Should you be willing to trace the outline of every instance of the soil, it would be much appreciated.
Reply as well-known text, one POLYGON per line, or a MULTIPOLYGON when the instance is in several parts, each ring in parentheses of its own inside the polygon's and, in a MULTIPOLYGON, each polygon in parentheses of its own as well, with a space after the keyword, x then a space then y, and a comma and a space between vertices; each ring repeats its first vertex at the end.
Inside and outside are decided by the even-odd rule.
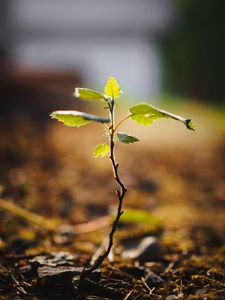
POLYGON ((209 125, 207 129, 200 126, 199 133, 188 133, 182 128, 174 133, 160 129, 153 134, 155 126, 151 131, 140 132, 142 142, 135 145, 118 145, 117 149, 120 173, 129 190, 124 203, 124 217, 116 234, 113 252, 100 269, 80 282, 80 275, 84 266, 88 266, 92 257, 99 250, 109 231, 116 204, 115 187, 108 159, 94 159, 90 154, 95 142, 100 143, 104 138, 99 128, 88 125, 79 129, 67 128, 53 121, 41 123, 24 118, 2 120, 0 131, 0 161, 0 239, 0 299, 167 299, 225 299, 225 180, 225 170, 224 166, 225 152, 224 134, 209 125), (133 242, 150 236, 157 238, 159 253, 153 253, 143 259, 129 259, 122 256, 128 242, 133 242), (149 214, 149 219, 135 218, 135 209, 149 214), (133 219, 126 220, 125 215, 129 208, 133 215, 133 219))

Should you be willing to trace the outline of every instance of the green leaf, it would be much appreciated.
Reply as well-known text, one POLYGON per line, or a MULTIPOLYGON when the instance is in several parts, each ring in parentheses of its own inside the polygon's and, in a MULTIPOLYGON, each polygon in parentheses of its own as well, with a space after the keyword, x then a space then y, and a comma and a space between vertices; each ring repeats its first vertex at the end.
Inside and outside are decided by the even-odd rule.
POLYGON ((133 143, 139 141, 139 139, 135 137, 124 132, 118 132, 117 135, 118 139, 122 142, 126 144, 133 143))
POLYGON ((107 123, 110 122, 110 119, 101 117, 94 115, 82 112, 76 111, 54 111, 50 116, 54 119, 56 119, 61 122, 68 126, 74 126, 79 127, 83 125, 88 124, 94 121, 95 122, 107 123))
POLYGON ((100 158, 99 157, 101 158, 107 155, 110 151, 110 147, 109 145, 104 143, 105 144, 100 144, 96 146, 93 152, 93 156, 96 158, 100 158))
POLYGON ((74 93, 75 97, 78 97, 82 99, 93 100, 101 100, 105 99, 105 95, 104 94, 94 90, 86 88, 75 88, 75 92, 74 93))
POLYGON ((115 99, 116 98, 120 96, 121 94, 121 90, 120 86, 117 81, 114 77, 109 77, 105 87, 104 91, 106 95, 107 96, 115 99))
POLYGON ((146 125, 151 125, 153 121, 158 119, 161 118, 168 118, 176 120, 181 122, 190 130, 194 130, 194 128, 193 123, 191 119, 186 119, 177 115, 171 113, 157 108, 149 104, 145 103, 141 103, 130 107, 129 112, 130 110, 131 115, 130 115, 132 120, 133 120, 139 124, 146 125))
POLYGON ((136 209, 134 209, 128 208, 122 216, 121 215, 120 221, 126 223, 135 223, 146 224, 157 225, 161 225, 162 223, 160 219, 149 212, 142 210, 136 209))
POLYGON ((129 110, 131 114, 131 119, 135 121, 139 124, 145 125, 149 125, 152 124, 153 121, 158 118, 158 116, 154 114, 153 113, 153 112, 150 105, 145 103, 141 103, 130 107, 129 110))

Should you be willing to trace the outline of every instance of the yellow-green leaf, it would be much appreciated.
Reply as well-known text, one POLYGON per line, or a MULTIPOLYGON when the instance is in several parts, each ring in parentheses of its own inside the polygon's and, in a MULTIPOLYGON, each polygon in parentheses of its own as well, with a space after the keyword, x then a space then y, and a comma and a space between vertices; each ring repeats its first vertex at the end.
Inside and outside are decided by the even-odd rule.
POLYGON ((96 158, 101 158, 107 155, 108 154, 110 150, 110 146, 108 144, 102 143, 104 144, 100 144, 96 146, 93 152, 93 156, 96 158))
POLYGON ((105 99, 105 95, 97 91, 91 89, 85 88, 75 88, 75 92, 74 93, 75 97, 78 97, 82 99, 91 100, 101 100, 105 99))
POLYGON ((79 127, 83 125, 88 124, 94 121, 95 122, 107 123, 110 122, 110 119, 101 117, 94 115, 82 112, 76 111, 54 111, 50 116, 54 119, 56 119, 61 122, 68 126, 74 126, 79 127))
POLYGON ((153 121, 158 119, 161 118, 170 118, 181 122, 190 130, 194 130, 194 128, 193 123, 191 119, 186 119, 182 117, 163 110, 157 108, 149 104, 145 103, 140 103, 133 106, 131 106, 129 110, 131 114, 130 116, 132 120, 133 120, 139 124, 146 125, 151 125, 153 121))
POLYGON ((117 81, 114 77, 109 77, 104 90, 106 96, 110 97, 115 99, 116 98, 120 96, 121 94, 121 90, 120 86, 117 81))

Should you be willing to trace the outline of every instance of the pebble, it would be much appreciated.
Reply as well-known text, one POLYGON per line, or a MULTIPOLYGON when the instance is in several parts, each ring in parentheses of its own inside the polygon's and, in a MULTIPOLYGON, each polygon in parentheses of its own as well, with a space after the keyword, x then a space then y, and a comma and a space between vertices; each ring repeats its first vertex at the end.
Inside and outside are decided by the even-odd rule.
POLYGON ((143 262, 151 261, 155 261, 161 259, 162 255, 162 249, 159 241, 156 237, 148 236, 150 237, 141 238, 143 239, 134 240, 125 244, 124 248, 126 249, 122 251, 121 255, 123 258, 137 260, 143 262))

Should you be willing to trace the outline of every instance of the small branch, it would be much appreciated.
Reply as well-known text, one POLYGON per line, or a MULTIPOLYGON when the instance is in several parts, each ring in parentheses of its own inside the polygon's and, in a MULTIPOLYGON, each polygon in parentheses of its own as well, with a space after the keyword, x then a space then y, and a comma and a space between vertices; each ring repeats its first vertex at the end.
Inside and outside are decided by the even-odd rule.
POLYGON ((114 130, 116 131, 122 123, 131 117, 131 115, 128 115, 125 117, 116 125, 114 130))
POLYGON ((110 132, 108 127, 105 123, 101 123, 99 124, 103 125, 104 129, 106 130, 109 135, 110 135, 110 132))

